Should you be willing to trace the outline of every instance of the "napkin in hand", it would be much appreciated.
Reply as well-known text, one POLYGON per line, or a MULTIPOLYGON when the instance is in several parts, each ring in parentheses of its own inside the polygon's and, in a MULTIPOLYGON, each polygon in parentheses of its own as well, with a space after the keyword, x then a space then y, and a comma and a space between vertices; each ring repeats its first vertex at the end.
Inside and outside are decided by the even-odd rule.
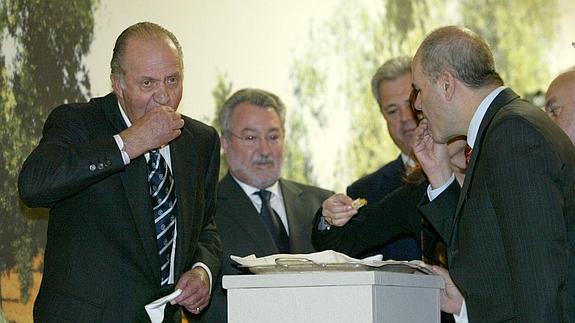
POLYGON ((162 323, 164 316, 164 311, 166 304, 174 299, 180 295, 182 291, 181 289, 177 289, 170 294, 165 296, 150 303, 145 306, 146 311, 152 323, 162 323))

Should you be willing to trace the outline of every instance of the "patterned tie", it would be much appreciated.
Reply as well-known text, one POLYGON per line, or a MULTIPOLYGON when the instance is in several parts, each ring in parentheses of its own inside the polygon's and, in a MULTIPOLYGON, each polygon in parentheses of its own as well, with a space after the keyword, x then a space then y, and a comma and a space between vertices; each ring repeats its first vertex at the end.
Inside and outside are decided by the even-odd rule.
POLYGON ((150 150, 148 165, 148 179, 152 201, 157 243, 161 266, 161 285, 167 284, 170 272, 170 263, 175 229, 177 209, 177 200, 175 192, 173 178, 165 160, 161 155, 158 149, 150 150))
POLYGON ((466 165, 467 167, 469 163, 471 158, 473 149, 468 145, 467 144, 464 152, 465 156, 466 165))
POLYGON ((271 192, 266 190, 260 190, 254 194, 258 194, 262 202, 262 206, 260 214, 266 226, 274 239, 276 245, 281 253, 290 253, 289 242, 289 238, 280 218, 271 206, 270 201, 271 196, 271 192))

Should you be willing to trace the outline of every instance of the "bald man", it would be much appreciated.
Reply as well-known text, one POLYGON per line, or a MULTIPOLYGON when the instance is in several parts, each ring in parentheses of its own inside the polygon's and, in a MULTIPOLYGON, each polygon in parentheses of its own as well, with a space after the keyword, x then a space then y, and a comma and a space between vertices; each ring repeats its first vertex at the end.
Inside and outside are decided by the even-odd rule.
POLYGON ((546 93, 545 110, 553 121, 555 123, 568 135, 571 141, 575 143, 575 67, 572 67, 555 78, 551 83, 546 93))

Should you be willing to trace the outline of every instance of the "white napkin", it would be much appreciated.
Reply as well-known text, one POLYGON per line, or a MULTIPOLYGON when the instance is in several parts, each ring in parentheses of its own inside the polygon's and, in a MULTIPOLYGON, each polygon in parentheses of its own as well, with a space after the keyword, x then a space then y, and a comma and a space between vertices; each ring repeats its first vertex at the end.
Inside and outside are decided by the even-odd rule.
POLYGON ((306 254, 276 254, 264 257, 258 258, 253 254, 245 257, 241 257, 230 255, 231 259, 243 266, 247 267, 267 265, 275 265, 278 258, 283 259, 306 259, 318 264, 343 264, 348 263, 352 264, 355 263, 375 267, 381 266, 382 255, 377 255, 361 259, 356 259, 332 250, 326 250, 324 251, 306 254))
POLYGON ((174 299, 180 295, 182 291, 181 289, 177 289, 170 294, 165 296, 150 303, 145 306, 146 311, 152 323, 162 323, 164 316, 164 311, 166 304, 174 299))
POLYGON ((361 259, 357 259, 332 250, 324 250, 326 251, 304 254, 276 254, 259 258, 252 254, 248 256, 242 257, 231 255, 230 258, 242 266, 248 268, 262 266, 275 266, 277 265, 276 261, 278 258, 282 260, 299 260, 310 261, 316 264, 322 265, 341 264, 359 264, 371 267, 380 267, 388 265, 399 265, 406 266, 417 269, 426 273, 432 273, 421 260, 406 261, 386 260, 384 261, 381 254, 361 259))

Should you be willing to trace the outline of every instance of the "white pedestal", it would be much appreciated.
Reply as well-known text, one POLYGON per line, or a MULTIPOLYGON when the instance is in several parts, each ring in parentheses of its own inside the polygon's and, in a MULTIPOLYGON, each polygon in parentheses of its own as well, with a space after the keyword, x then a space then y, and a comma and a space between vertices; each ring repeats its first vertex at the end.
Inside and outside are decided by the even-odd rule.
POLYGON ((228 309, 228 322, 233 323, 257 322, 268 323, 338 322, 369 323, 379 322, 394 323, 440 323, 440 290, 443 286, 443 280, 437 276, 376 271, 366 271, 364 272, 326 272, 263 274, 253 275, 223 276, 223 287, 227 289, 228 309))

